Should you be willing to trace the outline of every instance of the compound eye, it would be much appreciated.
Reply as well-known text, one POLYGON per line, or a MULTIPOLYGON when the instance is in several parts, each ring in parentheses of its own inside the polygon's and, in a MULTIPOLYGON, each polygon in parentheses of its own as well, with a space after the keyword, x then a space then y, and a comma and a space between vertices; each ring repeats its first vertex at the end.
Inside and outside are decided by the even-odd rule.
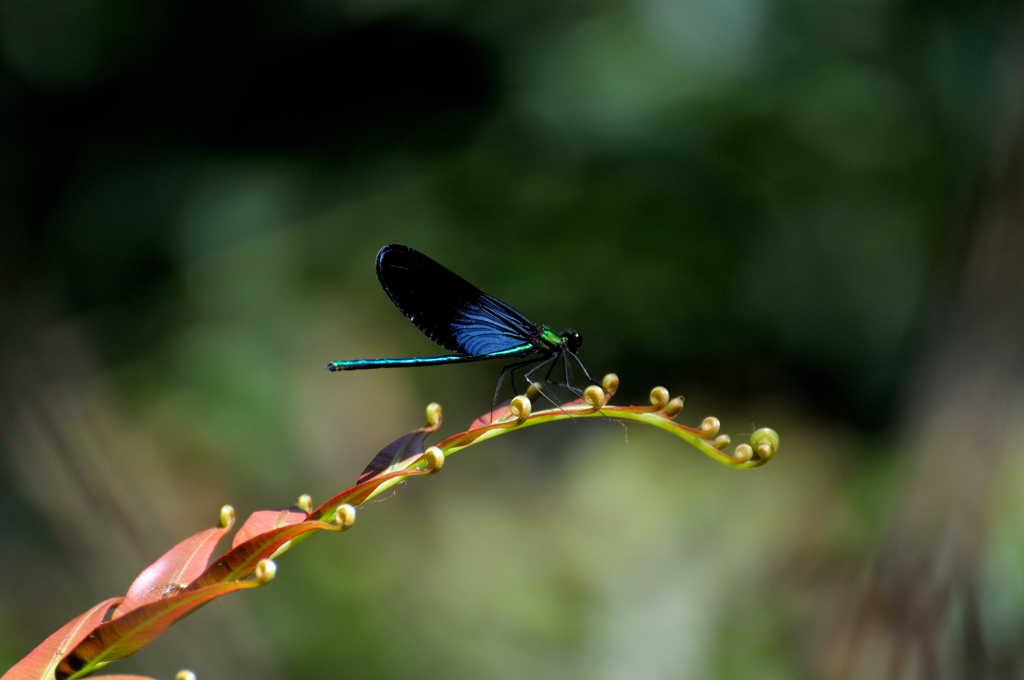
POLYGON ((582 337, 579 332, 573 331, 570 337, 569 343, 571 346, 572 351, 576 351, 582 344, 582 337))

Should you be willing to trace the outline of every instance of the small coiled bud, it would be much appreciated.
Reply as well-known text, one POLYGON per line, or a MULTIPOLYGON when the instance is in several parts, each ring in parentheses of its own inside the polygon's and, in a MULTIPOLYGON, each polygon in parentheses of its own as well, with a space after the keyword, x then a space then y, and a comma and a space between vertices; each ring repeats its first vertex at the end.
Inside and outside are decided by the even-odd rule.
POLYGON ((684 402, 683 397, 676 397, 669 401, 662 411, 665 416, 669 418, 673 418, 683 410, 684 402))
POLYGON ((720 423, 718 419, 710 415, 709 417, 705 418, 699 429, 701 436, 705 438, 710 438, 716 436, 720 428, 720 423))
POLYGON ((753 458, 753 451, 750 445, 746 444, 739 444, 736 448, 732 457, 737 462, 743 463, 748 462, 753 458))
POLYGON ((512 399, 508 409, 515 419, 517 425, 525 422, 529 416, 532 410, 532 405, 531 400, 526 396, 522 395, 518 395, 512 399))
POLYGON ((614 373, 608 373, 603 377, 601 386, 609 398, 615 394, 619 386, 619 377, 614 373))
POLYGON ((346 502, 338 506, 335 510, 333 518, 336 525, 340 526, 342 530, 346 530, 352 526, 356 519, 356 508, 346 502))
POLYGON ((301 494, 298 499, 295 506, 304 511, 308 515, 312 510, 312 497, 308 494, 301 494))
POLYGON ((444 465, 445 457, 443 451, 435 445, 427 448, 423 455, 423 459, 427 462, 430 474, 434 474, 440 471, 444 465))
POLYGON ((273 560, 267 559, 262 559, 257 565, 254 574, 256 582, 260 585, 265 585, 275 578, 277 569, 276 564, 273 560))
POLYGON ((594 409, 598 409, 605 405, 605 393, 603 389, 596 385, 591 385, 584 390, 583 398, 585 403, 594 409))
POLYGON ((234 508, 230 505, 225 504, 220 511, 219 521, 222 528, 228 528, 232 526, 236 517, 234 508))
POLYGON ((194 672, 190 670, 184 669, 178 672, 175 676, 175 680, 196 680, 196 676, 194 672))
POLYGON ((536 401, 541 394, 540 390, 536 383, 531 382, 528 386, 525 396, 531 401, 536 401))
POLYGON ((713 447, 719 450, 722 450, 731 443, 731 439, 729 435, 723 434, 716 437, 712 443, 713 447))
POLYGON ((666 388, 658 386, 651 390, 650 397, 650 401, 651 405, 655 411, 660 410, 666 406, 669 401, 670 394, 666 388))
POLYGON ((442 410, 441 405, 436 402, 432 402, 426 406, 426 418, 428 426, 433 427, 439 427, 442 421, 442 410))

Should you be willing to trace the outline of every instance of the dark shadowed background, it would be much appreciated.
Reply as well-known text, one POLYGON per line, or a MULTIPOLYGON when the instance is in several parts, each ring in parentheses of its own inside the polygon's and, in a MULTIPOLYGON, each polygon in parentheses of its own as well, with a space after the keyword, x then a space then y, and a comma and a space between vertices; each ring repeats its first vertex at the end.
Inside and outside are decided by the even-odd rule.
POLYGON ((584 333, 581 358, 595 377, 614 370, 623 380, 617 403, 641 403, 655 384, 686 397, 683 423, 715 414, 736 443, 759 426, 779 430, 783 449, 764 469, 731 471, 660 431, 587 420, 521 431, 454 456, 440 476, 414 480, 363 508, 352 532, 318 537, 280 558, 278 580, 264 589, 217 600, 111 670, 167 677, 188 666, 202 678, 1016 678, 1024 674, 1024 400, 1024 17, 1012 3, 899 0, 314 1, 0 0, 0 668, 11 665, 50 633, 95 602, 124 592, 135 574, 177 541, 215 522, 224 502, 244 515, 312 494, 316 504, 349 485, 381 446, 422 423, 426 403, 441 402, 449 435, 489 408, 498 364, 328 374, 328 360, 440 353, 393 306, 376 281, 373 256, 386 242, 412 245, 540 322, 584 333))

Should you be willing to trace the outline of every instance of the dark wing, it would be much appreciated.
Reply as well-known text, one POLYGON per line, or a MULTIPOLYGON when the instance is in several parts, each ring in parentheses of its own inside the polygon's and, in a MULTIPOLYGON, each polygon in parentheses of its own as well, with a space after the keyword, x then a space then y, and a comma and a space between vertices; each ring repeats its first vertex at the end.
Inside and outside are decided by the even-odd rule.
POLYGON ((453 352, 476 355, 509 349, 529 342, 536 329, 536 325, 510 306, 485 293, 430 258, 407 246, 387 245, 378 252, 376 263, 378 277, 386 293, 407 318, 434 342, 453 352))

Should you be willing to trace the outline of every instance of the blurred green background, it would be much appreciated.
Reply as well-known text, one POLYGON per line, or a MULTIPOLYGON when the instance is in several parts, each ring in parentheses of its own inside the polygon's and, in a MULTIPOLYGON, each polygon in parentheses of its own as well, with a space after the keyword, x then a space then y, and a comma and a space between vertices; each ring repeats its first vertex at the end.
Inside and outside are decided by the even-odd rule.
POLYGON ((213 523, 223 502, 245 514, 312 494, 316 504, 351 484, 380 447, 422 423, 426 403, 442 403, 447 436, 489 408, 498 364, 327 374, 328 360, 437 354, 380 290, 372 262, 384 243, 411 244, 539 322, 584 333, 581 358, 595 377, 614 370, 623 381, 616 403, 641 403, 655 384, 686 397, 683 423, 715 414, 737 444, 758 426, 779 430, 783 449, 768 466, 748 472, 724 468, 660 431, 587 421, 519 432, 452 457, 441 476, 414 480, 361 509, 353 532, 316 538, 283 557, 272 586, 214 602, 111 671, 168 677, 187 666, 202 678, 581 678, 1020 677, 1024 666, 1024 466, 1019 445, 1022 326, 1020 124, 1022 17, 1013 3, 903 0, 296 1, 0 0, 0 667, 9 667, 60 625, 101 599, 123 593, 139 570, 180 539, 213 523))

